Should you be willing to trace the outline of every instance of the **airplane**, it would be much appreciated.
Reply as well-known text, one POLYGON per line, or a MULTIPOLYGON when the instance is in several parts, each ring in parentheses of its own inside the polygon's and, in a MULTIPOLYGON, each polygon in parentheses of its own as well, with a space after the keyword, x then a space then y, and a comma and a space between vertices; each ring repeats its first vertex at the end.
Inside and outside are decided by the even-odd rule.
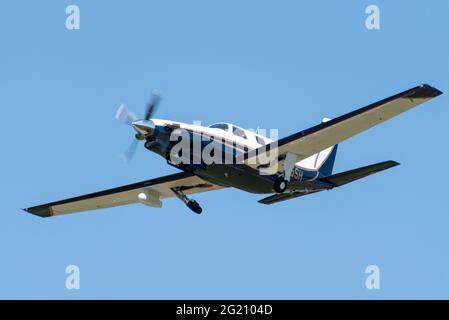
POLYGON ((386 161, 334 174, 333 169, 339 143, 349 138, 396 116, 443 93, 437 89, 427 84, 423 84, 333 119, 326 118, 319 124, 277 140, 271 139, 253 131, 247 130, 226 122, 212 124, 208 127, 174 121, 152 118, 161 99, 158 93, 154 93, 142 119, 138 119, 122 105, 117 112, 116 117, 123 122, 132 126, 135 132, 135 138, 125 155, 128 159, 132 157, 139 141, 144 141, 145 148, 163 157, 169 165, 176 167, 180 172, 115 188, 23 209, 27 212, 42 217, 58 216, 71 213, 138 203, 157 208, 162 207, 162 199, 176 197, 195 213, 199 214, 203 211, 197 201, 189 198, 192 194, 232 187, 251 193, 268 195, 257 202, 264 204, 272 204, 326 190, 330 190, 398 165, 396 161, 386 161), (173 152, 181 136, 180 131, 187 134, 191 139, 199 139, 199 149, 191 148, 183 154, 179 152, 173 152), (223 162, 206 162, 201 159, 202 152, 213 144, 215 150, 223 151, 219 158, 227 157, 233 161, 223 162), (268 155, 274 155, 274 161, 267 162, 268 155), (177 140, 172 137, 177 131, 177 140))

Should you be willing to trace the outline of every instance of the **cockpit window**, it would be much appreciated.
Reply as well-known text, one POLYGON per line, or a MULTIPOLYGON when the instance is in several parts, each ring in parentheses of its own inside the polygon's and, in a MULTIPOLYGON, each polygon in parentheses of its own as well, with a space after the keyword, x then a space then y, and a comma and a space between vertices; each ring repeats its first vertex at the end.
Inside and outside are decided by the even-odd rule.
POLYGON ((239 128, 234 126, 233 129, 233 134, 237 136, 241 137, 245 139, 247 138, 245 133, 243 129, 239 128))
POLYGON ((209 128, 216 128, 221 129, 225 131, 228 131, 228 127, 229 128, 227 124, 223 123, 218 123, 216 124, 210 125, 209 128))

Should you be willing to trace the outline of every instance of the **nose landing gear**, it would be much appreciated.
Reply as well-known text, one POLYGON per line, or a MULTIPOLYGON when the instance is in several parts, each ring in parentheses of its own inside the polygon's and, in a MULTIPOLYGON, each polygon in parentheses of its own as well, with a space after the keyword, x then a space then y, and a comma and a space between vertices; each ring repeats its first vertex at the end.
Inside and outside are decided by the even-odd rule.
POLYGON ((190 209, 195 213, 197 214, 201 214, 202 213, 202 209, 198 203, 198 202, 192 199, 190 199, 181 191, 179 187, 175 187, 177 188, 171 188, 171 189, 175 195, 179 199, 190 209))

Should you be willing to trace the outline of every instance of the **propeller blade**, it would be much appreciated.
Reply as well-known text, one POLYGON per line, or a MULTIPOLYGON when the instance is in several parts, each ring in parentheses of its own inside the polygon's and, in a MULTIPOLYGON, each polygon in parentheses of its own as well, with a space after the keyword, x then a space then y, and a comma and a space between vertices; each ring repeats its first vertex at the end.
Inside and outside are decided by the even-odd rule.
POLYGON ((125 124, 130 125, 135 121, 137 120, 137 118, 134 113, 131 112, 125 108, 124 104, 121 104, 118 109, 115 116, 117 118, 116 119, 125 124))
MULTIPOLYGON (((145 135, 149 134, 151 128, 148 123, 142 128, 148 129, 148 133, 147 131, 141 132, 135 128, 140 128, 139 125, 142 121, 136 121, 138 120, 134 113, 131 112, 125 108, 124 104, 121 104, 118 109, 115 116, 117 120, 128 125, 132 125, 138 132, 136 135, 136 139, 132 141, 128 148, 120 155, 123 160, 128 163, 132 160, 139 144, 139 140, 143 140, 145 135)), ((161 99, 159 92, 155 90, 153 91, 151 99, 146 108, 144 120, 150 120, 156 110, 161 99)))
POLYGON ((138 146, 139 141, 135 139, 132 142, 126 150, 120 155, 123 160, 128 163, 132 160, 134 156, 138 146))
POLYGON ((153 91, 151 100, 148 104, 146 108, 145 115, 144 119, 147 120, 151 119, 155 112, 156 112, 159 102, 160 104, 161 97, 159 91, 155 90, 156 91, 153 91))

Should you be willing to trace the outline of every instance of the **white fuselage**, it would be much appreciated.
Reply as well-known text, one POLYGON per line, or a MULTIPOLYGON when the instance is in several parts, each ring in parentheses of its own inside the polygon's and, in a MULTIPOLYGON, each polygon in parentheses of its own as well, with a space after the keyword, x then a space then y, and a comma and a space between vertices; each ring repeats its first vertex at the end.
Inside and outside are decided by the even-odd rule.
MULTIPOLYGON (((214 124, 208 127, 193 124, 189 124, 170 120, 156 119, 150 119, 158 126, 163 126, 169 124, 204 136, 217 137, 221 139, 224 143, 228 143, 236 148, 238 152, 244 152, 244 149, 249 150, 256 149, 266 144, 273 142, 274 140, 257 133, 252 130, 245 129, 229 123, 220 123, 214 124), (222 128, 213 127, 215 126, 218 126, 222 128)), ((332 150, 332 147, 331 147, 294 164, 302 170, 314 171, 318 170, 327 158, 332 150)))

